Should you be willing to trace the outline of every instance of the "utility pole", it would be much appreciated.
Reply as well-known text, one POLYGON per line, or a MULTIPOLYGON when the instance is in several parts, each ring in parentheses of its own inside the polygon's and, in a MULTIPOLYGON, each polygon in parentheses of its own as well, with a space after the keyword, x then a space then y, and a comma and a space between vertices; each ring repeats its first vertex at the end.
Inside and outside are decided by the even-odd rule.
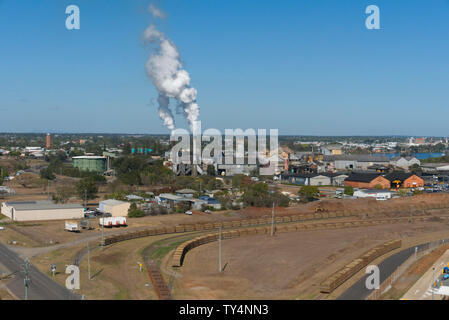
POLYGON ((222 229, 220 225, 219 230, 219 235, 218 239, 219 245, 219 271, 221 274, 222 270, 222 260, 221 239, 221 233, 222 229))
POLYGON ((91 276, 90 261, 90 254, 89 241, 87 241, 87 252, 88 268, 88 279, 91 280, 91 276))
POLYGON ((435 267, 432 268, 433 272, 433 276, 432 291, 432 300, 434 300, 434 296, 435 282, 435 274, 434 276, 435 271, 435 267))
POLYGON ((28 258, 26 261, 25 259, 25 264, 24 269, 25 267, 24 274, 25 274, 24 278, 25 296, 25 300, 28 300, 28 288, 30 283, 29 272, 29 263, 28 258))
POLYGON ((274 203, 273 201, 272 211, 272 215, 271 230, 271 236, 275 235, 274 234, 274 221, 275 223, 274 216, 274 203))
POLYGON ((412 223, 412 207, 413 193, 410 199, 410 212, 409 223, 412 223))
POLYGON ((104 222, 105 224, 104 217, 104 212, 101 219, 102 219, 102 233, 101 242, 101 246, 104 246, 104 222))

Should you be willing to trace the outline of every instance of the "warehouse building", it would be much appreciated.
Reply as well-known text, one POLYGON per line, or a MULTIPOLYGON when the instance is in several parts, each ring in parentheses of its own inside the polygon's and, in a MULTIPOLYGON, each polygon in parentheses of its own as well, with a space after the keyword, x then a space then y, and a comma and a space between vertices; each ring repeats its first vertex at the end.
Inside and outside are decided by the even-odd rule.
POLYGON ((1 213, 6 216, 15 221, 29 221, 52 220, 75 219, 79 219, 84 217, 84 208, 79 204, 56 204, 50 201, 27 201, 25 202, 3 202, 1 208, 1 213))
POLYGON ((390 181, 383 177, 378 173, 352 173, 345 179, 344 184, 346 186, 351 186, 354 188, 360 188, 373 189, 379 187, 382 189, 390 189, 390 181))
POLYGON ((113 217, 116 216, 127 216, 131 204, 128 202, 113 199, 109 199, 107 200, 101 201, 99 205, 99 210, 104 213, 110 213, 113 217))
POLYGON ((385 178, 389 180, 391 183, 391 187, 398 188, 402 187, 405 188, 410 188, 423 187, 424 185, 424 180, 416 175, 412 173, 398 172, 392 172, 392 173, 385 175, 385 178))
POLYGON ((107 158, 102 156, 78 156, 72 158, 73 162, 73 167, 75 167, 83 171, 89 171, 93 172, 104 173, 107 169, 107 158))

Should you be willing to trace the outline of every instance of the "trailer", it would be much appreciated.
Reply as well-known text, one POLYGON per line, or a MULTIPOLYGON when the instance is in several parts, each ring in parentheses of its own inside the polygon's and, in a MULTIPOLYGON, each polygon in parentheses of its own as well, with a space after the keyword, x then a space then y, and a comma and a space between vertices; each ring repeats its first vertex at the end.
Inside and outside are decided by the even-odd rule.
POLYGON ((80 228, 78 222, 74 221, 65 221, 65 229, 66 231, 75 232, 80 232, 80 228))
POLYGON ((100 218, 99 221, 99 225, 105 227, 112 227, 113 225, 113 220, 112 222, 111 217, 106 217, 108 218, 100 218))

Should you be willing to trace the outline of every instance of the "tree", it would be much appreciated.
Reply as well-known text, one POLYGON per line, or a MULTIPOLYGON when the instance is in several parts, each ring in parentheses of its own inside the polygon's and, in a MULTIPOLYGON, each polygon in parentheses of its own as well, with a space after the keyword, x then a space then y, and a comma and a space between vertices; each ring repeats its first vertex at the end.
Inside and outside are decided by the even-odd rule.
POLYGON ((308 202, 316 200, 319 196, 319 191, 318 187, 314 186, 302 186, 298 192, 299 195, 302 202, 308 202))
POLYGON ((137 208, 137 207, 136 203, 131 203, 130 208, 128 210, 128 217, 131 217, 136 218, 145 216, 145 212, 142 210, 137 208))
POLYGON ((56 189, 56 194, 55 192, 52 196, 53 201, 54 201, 57 203, 66 203, 75 193, 75 191, 73 187, 68 185, 66 185, 56 189))
POLYGON ((211 164, 207 166, 207 175, 212 176, 216 176, 216 173, 214 165, 211 164))
POLYGON ((49 168, 51 167, 47 167, 40 170, 40 177, 43 179, 50 180, 54 180, 56 178, 51 169, 49 168))
POLYGON ((354 190, 352 186, 345 186, 344 190, 344 194, 346 195, 353 196, 354 192, 354 190))
POLYGON ((415 163, 416 164, 411 165, 409 169, 411 173, 416 174, 422 174, 422 170, 420 166, 419 165, 415 163))
POLYGON ((81 179, 76 185, 76 188, 77 194, 80 199, 84 199, 86 198, 88 200, 95 199, 97 196, 98 191, 98 187, 94 179, 90 177, 89 177, 81 179))

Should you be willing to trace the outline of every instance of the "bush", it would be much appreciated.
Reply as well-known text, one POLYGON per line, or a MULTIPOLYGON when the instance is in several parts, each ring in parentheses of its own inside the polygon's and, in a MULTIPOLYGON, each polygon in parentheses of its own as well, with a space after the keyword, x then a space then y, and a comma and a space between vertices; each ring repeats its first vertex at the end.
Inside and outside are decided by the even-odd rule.
POLYGON ((145 216, 145 212, 142 210, 137 208, 137 207, 136 203, 131 203, 130 208, 128 210, 128 217, 135 218, 141 217, 145 216))
POLYGON ((354 192, 354 190, 352 186, 346 186, 344 189, 344 194, 346 195, 353 196, 354 192))
POLYGON ((316 200, 319 196, 319 191, 318 187, 314 186, 302 186, 299 191, 298 193, 300 197, 302 202, 308 202, 316 200))

